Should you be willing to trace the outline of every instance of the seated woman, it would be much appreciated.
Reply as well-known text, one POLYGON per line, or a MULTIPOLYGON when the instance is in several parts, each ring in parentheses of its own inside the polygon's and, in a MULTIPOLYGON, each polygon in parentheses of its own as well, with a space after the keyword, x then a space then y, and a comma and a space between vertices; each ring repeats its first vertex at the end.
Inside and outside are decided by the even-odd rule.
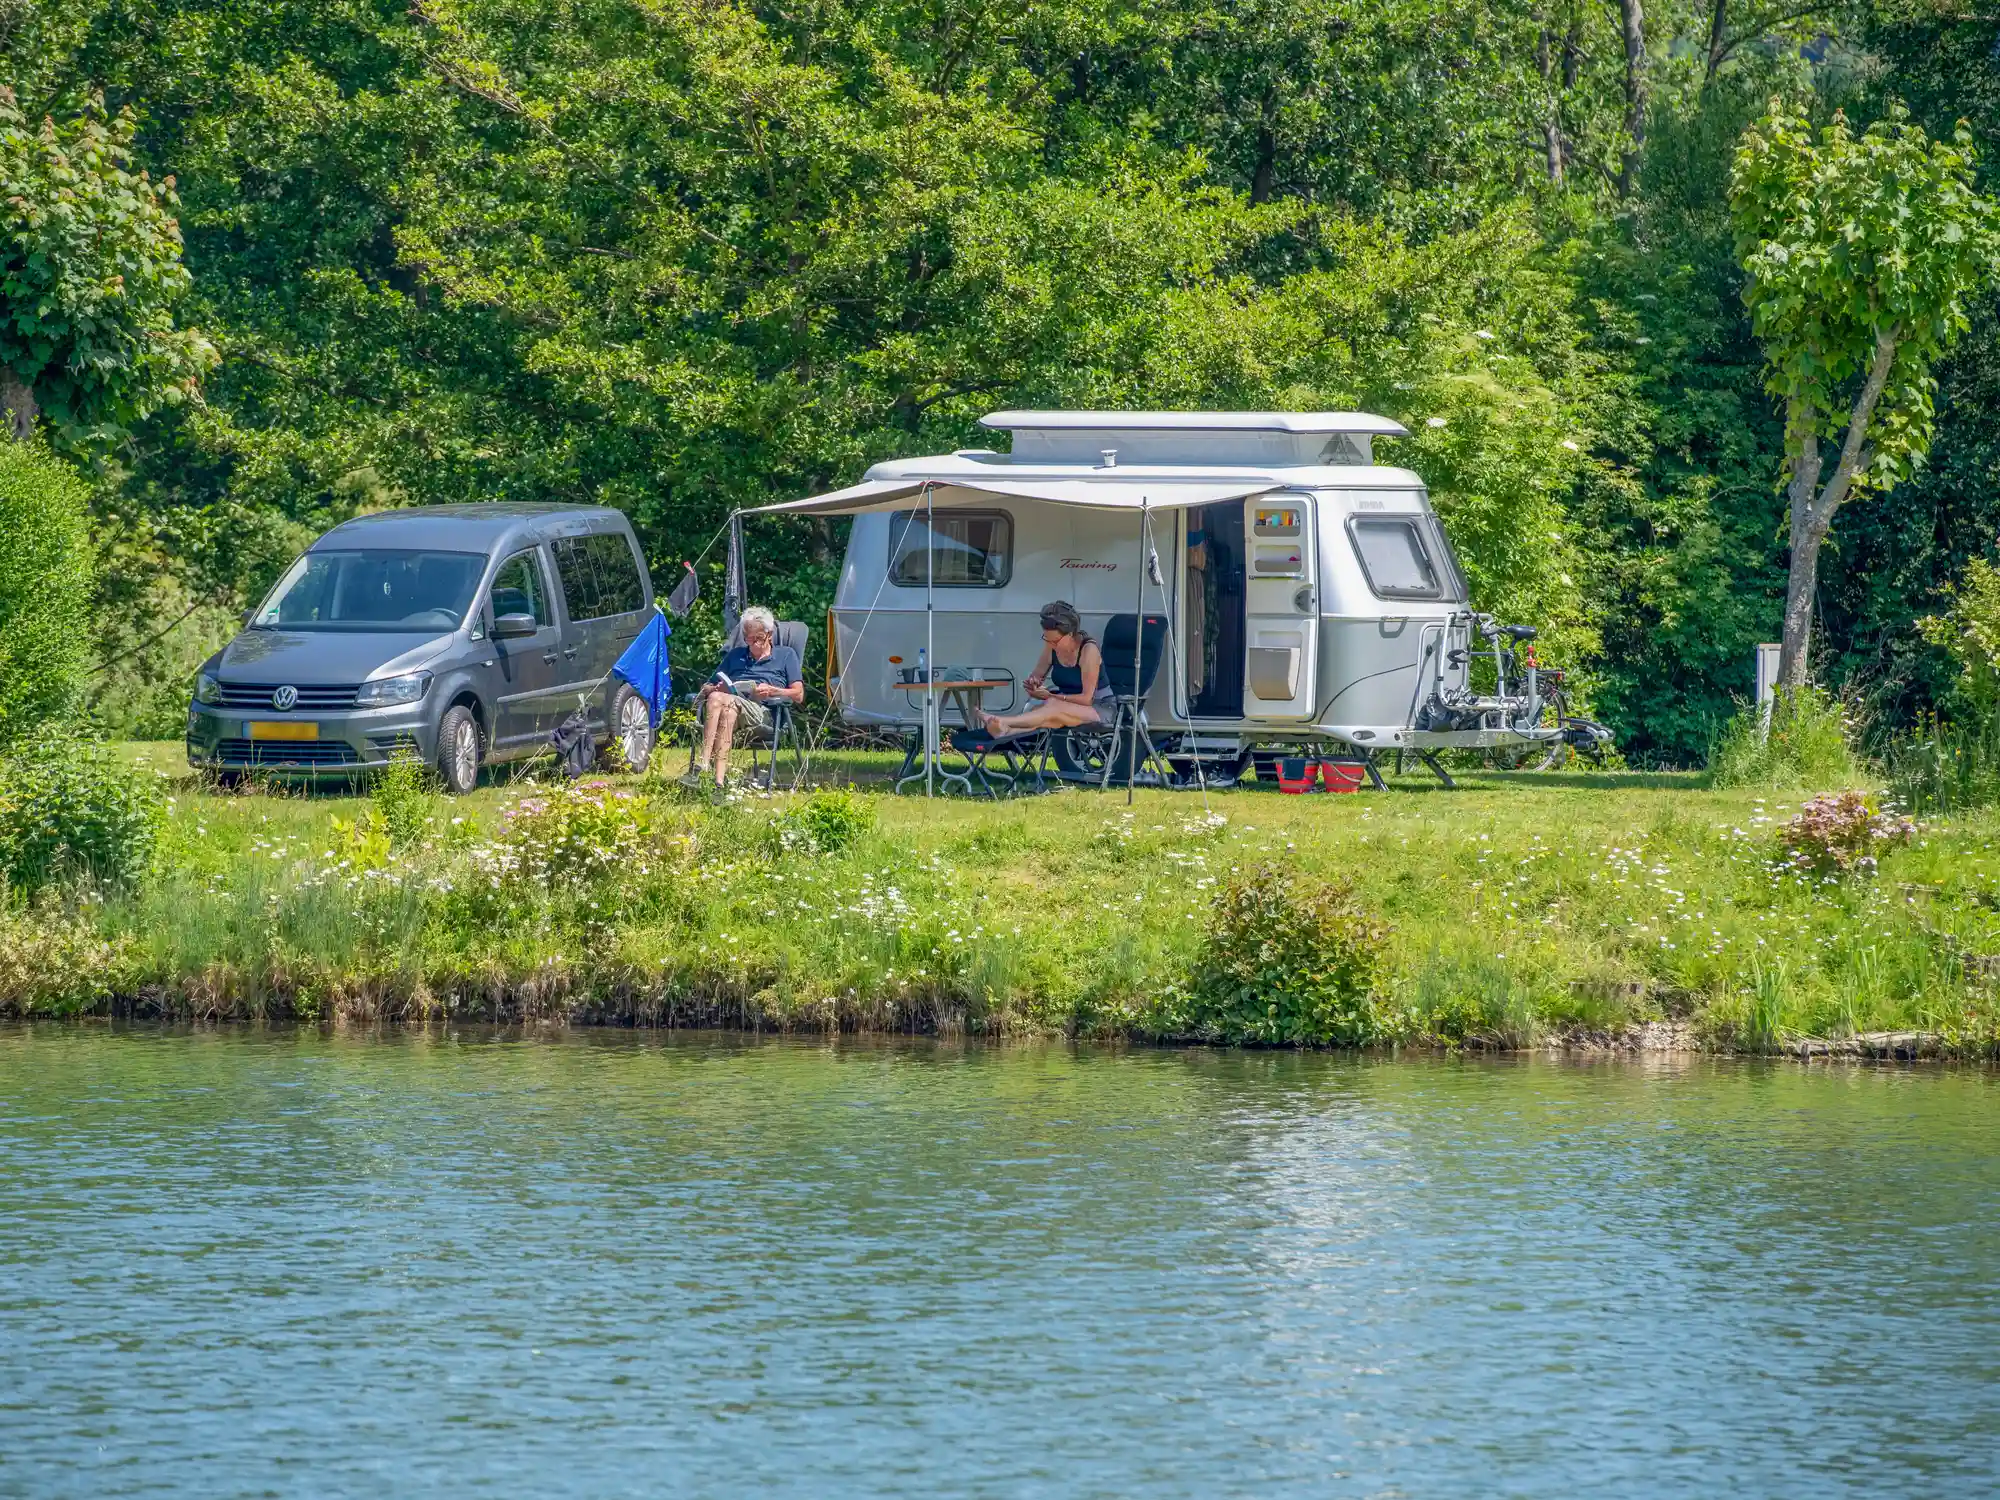
POLYGON ((741 615, 742 644, 726 652, 717 671, 697 694, 696 713, 704 728, 695 766, 682 778, 683 784, 696 785, 711 771, 717 788, 725 783, 731 747, 739 726, 758 733, 770 729, 771 703, 780 702, 795 706, 803 702, 802 665, 795 649, 775 644, 777 622, 768 608, 752 607, 741 615))
POLYGON ((1035 667, 1023 686, 1035 705, 1020 713, 1007 716, 980 714, 986 733, 997 739, 1041 729, 1107 723, 1116 698, 1102 678, 1101 648, 1084 630, 1077 610, 1067 602, 1058 601, 1045 605, 1040 612, 1043 647, 1035 667))

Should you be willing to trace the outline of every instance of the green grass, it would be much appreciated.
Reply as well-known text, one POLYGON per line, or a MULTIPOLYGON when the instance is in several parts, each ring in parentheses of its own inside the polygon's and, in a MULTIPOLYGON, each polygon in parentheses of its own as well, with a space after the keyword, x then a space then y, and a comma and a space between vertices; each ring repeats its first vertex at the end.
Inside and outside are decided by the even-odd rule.
MULTIPOLYGON (((1417 774, 1351 797, 1293 797, 1247 788, 1199 794, 1061 792, 999 804, 866 793, 875 827, 835 854, 785 847, 773 828, 790 799, 748 796, 721 808, 682 798, 658 776, 616 783, 651 798, 642 851, 609 877, 575 889, 500 896, 474 868, 530 781, 437 803, 417 841, 370 872, 343 865, 344 825, 366 818, 366 796, 204 792, 167 745, 131 747, 134 763, 170 778, 173 803, 158 873, 141 891, 62 913, 13 911, 0 928, 0 1008, 44 1012, 122 1004, 176 1014, 321 1018, 545 1017, 701 1024, 1148 1036, 1160 1034, 1161 998, 1186 982, 1218 883, 1264 862, 1300 879, 1344 879, 1393 926, 1380 995, 1388 1040, 1497 1047, 1625 1032, 1642 1021, 1683 1020, 1711 1044, 1761 1050, 1879 1031, 1924 1031, 1960 1053, 1991 1053, 2000 1025, 1988 955, 2000 952, 2000 816, 1930 821, 1872 877, 1828 883, 1774 871, 1775 832, 1804 794, 1713 789, 1697 776, 1639 773, 1465 776, 1454 793, 1417 774), (94 996, 72 976, 42 995, 3 960, 64 920, 116 951, 94 996)), ((880 783, 895 757, 847 752, 828 776, 880 783)))

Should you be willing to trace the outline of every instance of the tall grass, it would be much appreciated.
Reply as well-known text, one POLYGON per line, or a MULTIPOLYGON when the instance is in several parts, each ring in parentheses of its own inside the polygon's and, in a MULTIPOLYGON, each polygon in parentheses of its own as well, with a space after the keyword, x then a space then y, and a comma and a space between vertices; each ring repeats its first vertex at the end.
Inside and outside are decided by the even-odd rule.
POLYGON ((181 784, 152 880, 59 913, 15 907, 0 924, 0 1010, 73 1009, 107 993, 181 1014, 497 1018, 516 1015, 851 1029, 1436 1041, 1501 1047, 1614 1036, 1669 1015, 1722 1046, 1770 1046, 1861 1032, 1925 1030, 1970 1053, 2000 1046, 2000 815, 1974 811, 1877 851, 1880 869, 1803 869, 1785 856, 1800 796, 1767 788, 1712 789, 1696 777, 1586 778, 1545 786, 1467 775, 1460 791, 1302 798, 1243 789, 1199 799, 1143 788, 1134 807, 1075 791, 1002 805, 868 795, 839 837, 803 836, 802 798, 750 798, 716 809, 655 794, 609 861, 551 862, 549 850, 574 836, 604 848, 593 793, 526 786, 491 789, 406 821, 412 839, 399 850, 339 835, 374 810, 369 798, 218 796, 181 784), (1388 929, 1371 978, 1337 988, 1328 1026, 1270 1028, 1270 1006, 1299 986, 1251 974, 1266 947, 1332 977, 1287 924, 1230 953, 1250 1026, 1177 1013, 1197 964, 1216 969, 1217 893, 1258 867, 1275 871, 1272 922, 1315 887, 1350 885, 1356 907, 1388 929), (523 804, 575 807, 565 834, 523 804), (88 984, 65 982, 63 968, 93 971, 88 984))
POLYGON ((1807 686, 1778 693, 1766 713, 1757 705, 1745 703, 1722 729, 1710 748, 1709 767, 1714 786, 1726 788, 1821 789, 1848 785, 1858 778, 1859 770, 1850 740, 1849 729, 1839 701, 1818 688, 1807 686))
POLYGON ((1888 742, 1883 755, 1883 767, 1894 797, 1907 810, 1921 814, 1950 813, 2000 804, 2000 712, 1991 712, 1956 722, 1926 714, 1911 731, 1888 742))

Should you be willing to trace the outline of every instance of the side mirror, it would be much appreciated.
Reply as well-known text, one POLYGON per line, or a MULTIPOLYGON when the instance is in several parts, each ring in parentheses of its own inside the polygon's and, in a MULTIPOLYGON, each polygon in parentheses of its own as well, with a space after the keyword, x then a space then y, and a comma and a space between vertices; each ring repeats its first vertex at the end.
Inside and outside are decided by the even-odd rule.
POLYGON ((532 615, 524 613, 500 614, 494 621, 493 635, 495 639, 519 638, 535 635, 540 627, 532 615))

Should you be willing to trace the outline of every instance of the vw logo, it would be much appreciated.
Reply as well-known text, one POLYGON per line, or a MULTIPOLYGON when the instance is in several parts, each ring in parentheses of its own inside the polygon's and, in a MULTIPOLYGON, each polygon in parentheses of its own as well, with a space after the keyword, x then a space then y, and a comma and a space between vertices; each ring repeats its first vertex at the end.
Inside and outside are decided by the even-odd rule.
POLYGON ((272 707, 282 712, 294 708, 298 698, 298 689, 291 685, 282 685, 275 689, 271 698, 272 707))

